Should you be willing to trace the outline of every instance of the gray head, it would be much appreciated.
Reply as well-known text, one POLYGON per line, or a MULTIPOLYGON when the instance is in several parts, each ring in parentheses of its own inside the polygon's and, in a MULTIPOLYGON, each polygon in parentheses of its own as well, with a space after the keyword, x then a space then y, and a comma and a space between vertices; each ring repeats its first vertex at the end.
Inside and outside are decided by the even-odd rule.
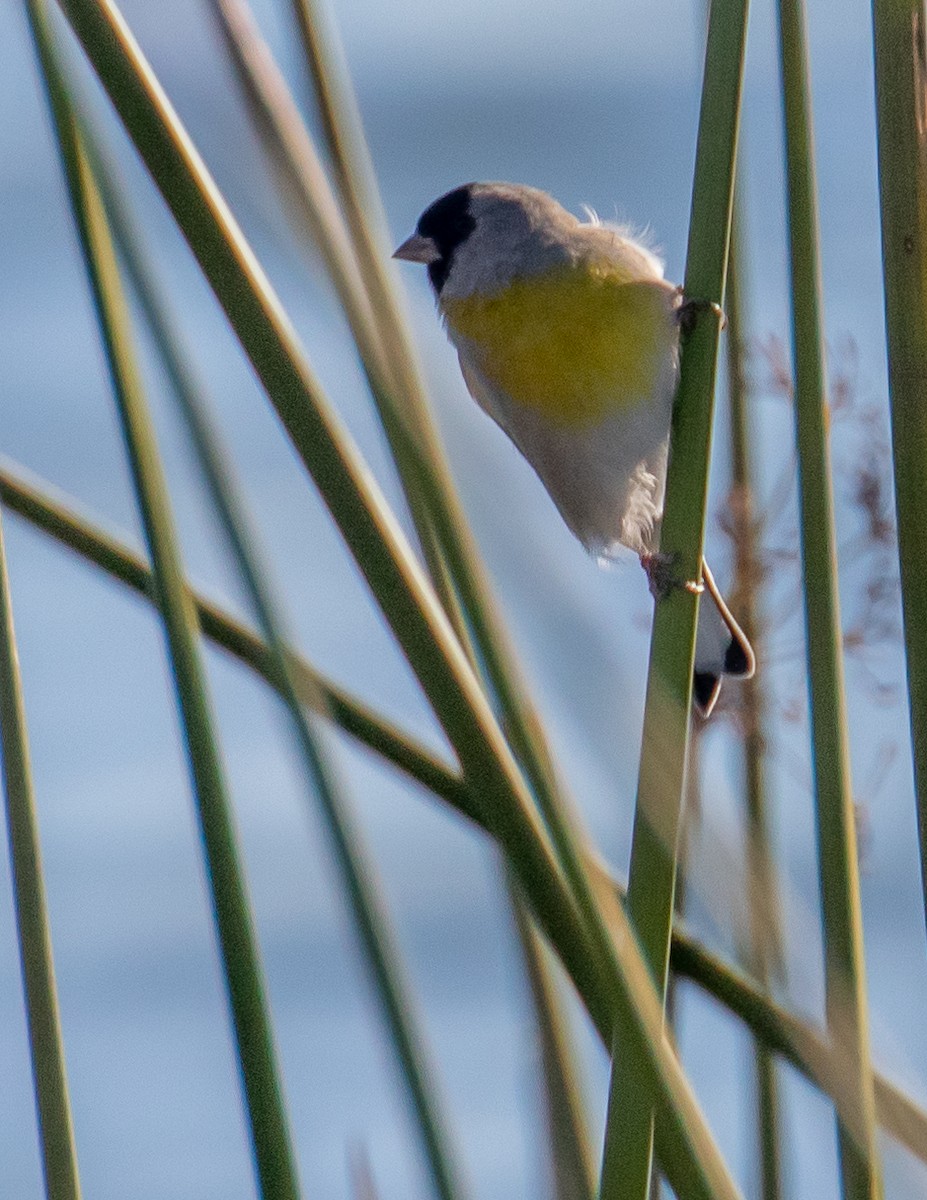
POLYGON ((520 185, 501 183, 469 183, 447 193, 426 209, 417 223, 416 232, 398 248, 393 257, 427 264, 431 283, 438 296, 490 290, 517 274, 529 273, 568 259, 563 239, 579 222, 544 191, 520 185))

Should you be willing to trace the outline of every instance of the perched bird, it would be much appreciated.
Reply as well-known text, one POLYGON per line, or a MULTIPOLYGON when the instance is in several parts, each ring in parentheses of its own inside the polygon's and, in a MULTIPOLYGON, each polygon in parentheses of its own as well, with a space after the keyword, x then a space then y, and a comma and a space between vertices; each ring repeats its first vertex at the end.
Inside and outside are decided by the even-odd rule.
MULTIPOLYGON (((424 211, 413 234, 396 251, 393 257, 426 264, 439 309, 471 395, 508 435, 540 477, 569 528, 593 555, 608 560, 623 546, 639 554, 656 596, 673 584, 671 564, 658 551, 672 405, 678 376, 680 321, 687 311, 679 288, 664 280, 661 260, 626 231, 591 218, 582 223, 542 190, 506 183, 471 183, 447 193, 424 211)), ((694 683, 695 702, 706 717, 715 703, 723 674, 746 676, 754 671, 753 651, 724 603, 706 566, 704 580, 714 604, 700 604, 694 683)))

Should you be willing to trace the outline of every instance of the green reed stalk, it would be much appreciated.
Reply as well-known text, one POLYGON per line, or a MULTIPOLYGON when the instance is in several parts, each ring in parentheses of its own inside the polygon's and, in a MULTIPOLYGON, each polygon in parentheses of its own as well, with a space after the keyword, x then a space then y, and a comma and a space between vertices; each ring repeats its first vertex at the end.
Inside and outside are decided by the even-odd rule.
MULTIPOLYGON (((688 871, 690 866, 692 841, 697 837, 702 814, 702 779, 701 730, 696 728, 691 731, 688 752, 686 780, 677 845, 677 867, 674 891, 674 926, 685 922, 689 885, 688 871)), ((678 1011, 678 980, 674 972, 668 971, 664 1001, 664 1022, 671 1029, 676 1026, 678 1011)), ((657 1165, 651 1170, 649 1200, 661 1200, 662 1177, 657 1165)))
MULTIPOLYGON (((749 417, 749 391, 746 378, 742 280, 745 268, 741 246, 740 189, 736 189, 726 290, 727 338, 727 368, 731 454, 731 508, 735 566, 733 601, 742 629, 760 660, 760 632, 756 605, 763 572, 757 546, 757 527, 754 503, 751 423, 749 417)), ((780 905, 768 829, 765 777, 766 713, 761 672, 743 682, 740 693, 740 713, 743 724, 747 878, 750 931, 746 957, 754 976, 767 991, 782 965, 780 905)), ((754 1045, 760 1200, 780 1200, 783 1195, 779 1121, 780 1107, 775 1060, 769 1048, 757 1038, 754 1045)))
MULTIPOLYGON (((115 240, 155 342, 241 578, 258 619, 260 632, 269 650, 280 693, 288 709, 310 791, 317 798, 394 1053, 416 1120, 416 1127, 435 1194, 441 1200, 458 1200, 465 1195, 459 1166, 426 1051, 418 1013, 386 911, 378 899, 380 888, 327 750, 301 703, 301 685, 288 648, 291 643, 280 610, 267 585, 268 570, 259 560, 234 480, 200 385, 195 380, 177 328, 159 293, 151 263, 146 260, 139 232, 96 153, 96 176, 115 240)), ((325 701, 319 695, 313 707, 320 711, 325 701)))
MULTIPOLYGON (((2 747, 4 790, 14 902, 42 1157, 45 1191, 48 1200, 79 1200, 81 1193, 54 970, 53 957, 23 696, 3 533, 0 522, 0 743, 2 747)), ((41 20, 40 14, 29 14, 33 21, 41 20)))
MULTIPOLYGON (((276 169, 280 188, 290 211, 302 220, 301 234, 306 232, 322 257, 373 388, 385 390, 387 369, 370 301, 358 270, 351 238, 312 135, 246 1, 242 0, 208 0, 232 61, 262 143, 276 169)), ((390 414, 391 419, 401 421, 401 413, 390 414)))
POLYGON ((97 312, 139 506, 152 559, 159 602, 163 615, 212 894, 213 910, 222 953, 260 1191, 265 1200, 298 1200, 300 1191, 277 1065, 260 960, 209 703, 204 669, 199 656, 196 614, 182 575, 165 482, 132 346, 130 321, 104 211, 50 39, 39 29, 42 65, 76 225, 97 312))
MULTIPOLYGON (((688 749, 687 771, 677 846, 677 871, 674 892, 674 924, 685 921, 689 896, 689 873, 693 840, 697 840, 701 825, 702 811, 702 729, 692 729, 688 749)), ((677 1015, 677 997, 676 979, 669 973, 664 1000, 665 1023, 671 1028, 675 1027, 677 1015)), ((652 1176, 652 1193, 656 1175, 655 1171, 652 1176)))
POLYGON ((828 1033, 834 1045, 846 1045, 845 1065, 851 1074, 838 1124, 843 1193, 850 1200, 875 1199, 881 1195, 868 1038, 864 952, 855 823, 848 751, 830 459, 828 444, 817 208, 804 6, 801 0, 779 0, 779 24, 787 167, 796 423, 802 552, 820 884, 824 924, 825 972, 828 1033))
POLYGON ((363 1151, 356 1151, 351 1154, 349 1163, 350 1169, 352 1200, 381 1200, 374 1178, 368 1155, 363 1151))
POLYGON ((48 1200, 79 1200, 81 1192, 68 1089, 43 872, 24 705, 3 534, 0 523, 0 742, 2 746, 4 788, 14 902, 42 1157, 45 1191, 48 1200))
POLYGON ((570 1034, 568 1018, 548 954, 516 890, 509 881, 509 897, 532 1001, 540 1057, 546 1125, 546 1141, 555 1200, 593 1200, 595 1193, 595 1170, 581 1091, 570 1034))
MULTIPOLYGON (((634 822, 627 906, 661 999, 665 996, 674 903, 677 844, 685 786, 698 595, 680 586, 655 605, 637 802, 634 822)), ((710 8, 684 292, 688 299, 720 304, 723 300, 732 210, 748 0, 714 0, 710 8)), ((671 556, 673 570, 680 581, 701 581, 714 393, 720 321, 706 306, 683 341, 679 387, 675 401, 660 552, 671 556)), ((647 1200, 652 1164, 653 1110, 626 1050, 623 1028, 615 1032, 600 1194, 603 1200, 647 1200)))
POLYGON ((927 48, 924 7, 920 0, 873 0, 873 14, 883 260, 895 490, 910 713, 924 903, 927 916, 927 571, 927 518, 925 514, 924 465, 927 460, 927 252, 927 48))

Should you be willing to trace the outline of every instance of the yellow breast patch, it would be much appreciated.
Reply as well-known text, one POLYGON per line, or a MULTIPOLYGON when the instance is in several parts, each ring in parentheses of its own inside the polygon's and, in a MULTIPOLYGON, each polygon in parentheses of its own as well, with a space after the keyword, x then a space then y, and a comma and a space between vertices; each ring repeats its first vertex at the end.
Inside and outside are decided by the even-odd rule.
POLYGON ((472 344, 481 373, 516 402, 539 410, 555 424, 573 427, 588 426, 619 410, 640 402, 652 395, 667 357, 675 351, 676 326, 669 309, 667 285, 654 281, 629 282, 606 270, 591 269, 587 263, 519 279, 496 293, 444 300, 441 305, 451 330, 464 336, 472 344))

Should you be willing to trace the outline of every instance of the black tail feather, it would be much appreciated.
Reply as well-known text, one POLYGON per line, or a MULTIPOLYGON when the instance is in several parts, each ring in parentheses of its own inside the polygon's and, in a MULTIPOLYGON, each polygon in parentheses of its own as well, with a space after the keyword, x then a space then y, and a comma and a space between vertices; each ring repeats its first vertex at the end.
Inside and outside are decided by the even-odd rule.
POLYGON ((693 696, 698 712, 703 719, 708 719, 719 695, 721 684, 721 676, 711 672, 696 670, 693 677, 693 696))
POLYGON ((724 662, 724 673, 735 676, 749 676, 753 674, 755 664, 752 650, 738 627, 737 631, 732 630, 732 639, 725 653, 724 662))
POLYGON ((703 561, 703 576, 707 592, 714 603, 730 636, 723 655, 716 667, 713 662, 711 666, 699 664, 695 672, 693 682, 693 696, 698 711, 704 720, 709 716, 717 700, 723 674, 746 679, 753 675, 755 668, 755 656, 749 642, 731 613, 719 591, 707 563, 703 561))

